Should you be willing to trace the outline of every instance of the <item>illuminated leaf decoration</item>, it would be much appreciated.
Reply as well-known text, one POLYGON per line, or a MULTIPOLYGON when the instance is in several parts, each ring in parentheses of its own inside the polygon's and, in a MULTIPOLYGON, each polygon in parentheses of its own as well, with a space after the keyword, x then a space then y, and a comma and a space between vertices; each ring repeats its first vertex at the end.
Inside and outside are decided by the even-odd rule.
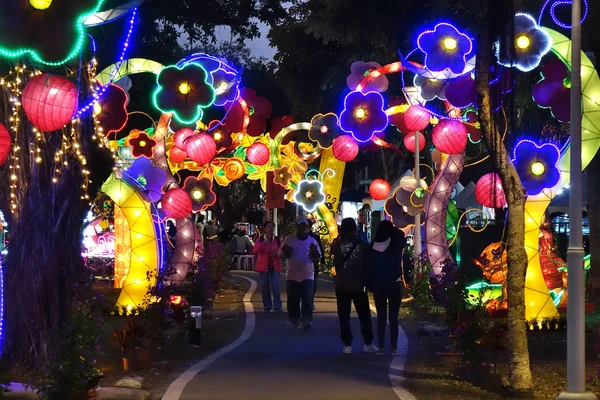
POLYGON ((305 161, 301 159, 299 155, 295 152, 295 142, 291 142, 286 145, 282 147, 281 162, 282 166, 287 166, 292 175, 303 175, 306 171, 308 167, 305 161))
POLYGON ((267 172, 269 171, 270 163, 265 165, 254 165, 254 172, 248 172, 252 169, 248 167, 248 163, 246 163, 246 170, 248 173, 247 178, 250 180, 259 180, 262 189, 265 193, 267 190, 267 172))

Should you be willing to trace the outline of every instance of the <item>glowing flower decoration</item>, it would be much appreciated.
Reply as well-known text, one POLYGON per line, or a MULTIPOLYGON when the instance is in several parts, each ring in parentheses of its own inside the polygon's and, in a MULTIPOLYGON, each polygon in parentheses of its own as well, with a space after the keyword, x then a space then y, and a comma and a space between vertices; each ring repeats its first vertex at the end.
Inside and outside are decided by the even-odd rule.
POLYGON ((554 118, 564 122, 570 122, 570 73, 565 64, 557 58, 553 58, 545 63, 541 70, 542 78, 533 88, 533 98, 537 105, 543 108, 549 108, 554 118))
MULTIPOLYGON (((449 82, 446 88, 445 94, 448 102, 453 106, 457 108, 465 108, 469 106, 473 106, 477 107, 477 95, 475 85, 475 74, 466 74, 449 82)), ((492 106, 495 111, 499 109, 502 105, 504 95, 512 91, 512 77, 509 70, 505 68, 492 68, 490 75, 490 86, 492 106)))
POLYGON ((424 211, 425 203, 426 205, 430 194, 428 190, 428 187, 425 181, 421 179, 417 180, 416 178, 409 176, 405 176, 400 181, 400 185, 395 194, 396 201, 403 207, 406 212, 412 216, 416 215, 420 212, 424 211))
POLYGON ((234 181, 243 177, 245 172, 244 165, 243 161, 235 156, 234 158, 228 159, 223 166, 223 170, 228 181, 234 181))
POLYGON ((303 207, 306 212, 311 212, 315 211, 317 207, 325 202, 325 195, 323 192, 323 187, 322 182, 315 180, 304 180, 299 183, 294 198, 295 202, 303 207))
POLYGON ((8 0, 3 2, 3 11, 0 16, 0 56, 11 58, 23 57, 27 52, 36 62, 56 65, 64 63, 77 55, 84 42, 84 34, 83 23, 84 17, 99 10, 102 0, 60 0, 48 1, 34 0, 37 7, 33 7, 29 0, 8 0))
MULTIPOLYGON (((351 64, 351 74, 347 77, 346 82, 349 89, 355 91, 362 80, 374 70, 381 68, 381 65, 375 62, 370 62, 356 61, 351 64)), ((376 77, 366 84, 364 88, 361 88, 361 91, 366 92, 372 91, 383 92, 387 90, 389 85, 389 81, 385 75, 382 74, 376 77)))
POLYGON ((506 45, 497 44, 497 56, 500 64, 507 67, 515 67, 520 70, 526 72, 530 71, 538 66, 543 56, 548 53, 552 45, 552 41, 549 35, 542 28, 538 26, 534 18, 526 14, 516 13, 514 20, 514 43, 506 45))
POLYGON ((215 120, 208 125, 206 134, 207 133, 212 136, 217 146, 217 150, 224 150, 229 148, 233 143, 231 130, 227 126, 223 124, 219 124, 219 121, 215 120))
POLYGON ((397 189, 395 193, 384 203, 384 210, 387 215, 391 217, 392 223, 399 229, 403 229, 412 225, 414 225, 414 216, 412 216, 405 211, 403 206, 396 200, 397 189))
POLYGON ((288 184, 291 179, 292 179, 292 175, 289 171, 288 167, 284 165, 284 167, 277 169, 275 169, 274 174, 273 182, 285 188, 288 184))
POLYGON ((334 140, 342 134, 342 132, 338 124, 338 116, 332 113, 326 114, 318 114, 313 117, 311 121, 311 128, 308 134, 309 139, 318 143, 321 148, 328 148, 332 147, 334 140))
POLYGON ((120 87, 113 84, 109 84, 103 95, 93 107, 94 115, 103 131, 103 133, 107 136, 114 132, 119 132, 124 128, 128 120, 128 115, 126 107, 128 100, 126 92, 120 87))
POLYGON ((417 42, 419 48, 425 55, 425 68, 433 72, 440 72, 445 70, 449 70, 455 74, 459 74, 463 72, 466 66, 466 57, 472 50, 472 41, 467 35, 461 32, 455 26, 445 23, 441 23, 435 26, 433 30, 424 32, 418 37, 417 42))
POLYGON ((415 75, 414 81, 414 85, 419 89, 420 95, 423 99, 427 101, 431 101, 437 98, 443 100, 447 99, 445 93, 448 82, 447 80, 435 79, 431 78, 423 77, 419 75, 415 75))
POLYGON ((552 144, 548 143, 539 146, 535 143, 527 140, 523 140, 515 147, 514 154, 514 158, 515 168, 526 190, 529 195, 536 195, 540 193, 545 189, 552 188, 558 184, 560 180, 560 172, 557 165, 560 155, 558 148, 552 144))
POLYGON ((384 104, 383 97, 377 92, 369 92, 365 94, 359 91, 354 91, 347 95, 344 102, 344 109, 340 115, 339 124, 343 131, 350 133, 358 142, 365 142, 371 140, 375 133, 385 130, 388 124, 388 118, 383 108, 384 104))
MULTIPOLYGON (((271 103, 266 99, 257 95, 254 90, 247 88, 240 89, 240 96, 247 104, 250 121, 247 130, 248 135, 256 137, 265 132, 266 128, 266 119, 270 116, 272 109, 271 103)), ((234 133, 241 132, 244 125, 244 111, 242 105, 238 102, 226 105, 225 108, 227 112, 224 122, 234 133)))
POLYGON ((210 83, 211 77, 203 67, 198 64, 190 63, 180 68, 176 66, 169 66, 164 68, 159 74, 157 78, 158 87, 154 94, 154 103, 156 108, 163 113, 173 113, 175 119, 179 122, 185 124, 192 123, 202 118, 203 114, 203 109, 212 105, 215 99, 214 89, 210 83))
POLYGON ((133 130, 128 137, 125 142, 126 145, 132 147, 132 155, 137 158, 142 156, 148 158, 152 158, 153 154, 153 150, 156 145, 156 141, 148 136, 146 132, 138 130, 133 130))
POLYGON ((237 100, 240 94, 239 85, 239 79, 233 72, 229 72, 222 69, 218 69, 215 71, 211 72, 213 79, 213 86, 216 94, 214 104, 217 106, 223 106, 228 103, 232 103, 237 100))
POLYGON ((306 171, 308 167, 306 162, 296 153, 294 143, 289 143, 282 148, 281 163, 283 166, 287 166, 292 175, 302 175, 306 171))
POLYGON ((267 190, 267 178, 269 170, 269 165, 249 165, 249 168, 247 168, 248 176, 247 174, 247 179, 252 180, 258 180, 260 184, 263 191, 266 192, 267 190))
POLYGON ((198 179, 194 177, 188 177, 184 182, 183 188, 189 195, 192 201, 192 208, 193 212, 199 212, 208 207, 213 205, 216 201, 216 196, 212 189, 212 180, 205 178, 198 179))
POLYGON ((162 168, 153 166, 152 161, 146 158, 137 158, 128 170, 124 171, 124 175, 137 182, 142 188, 141 194, 144 199, 145 200, 152 203, 159 201, 162 197, 161 188, 166 183, 167 177, 166 173, 162 168))

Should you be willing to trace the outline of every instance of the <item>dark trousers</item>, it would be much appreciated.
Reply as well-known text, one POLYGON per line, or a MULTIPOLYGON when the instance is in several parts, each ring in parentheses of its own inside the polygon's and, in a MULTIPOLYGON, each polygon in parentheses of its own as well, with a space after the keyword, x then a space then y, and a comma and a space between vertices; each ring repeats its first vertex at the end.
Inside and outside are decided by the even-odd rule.
POLYGON ((345 346, 350 346, 353 339, 350 320, 352 303, 353 303, 360 322, 362 336, 365 344, 372 345, 373 337, 369 300, 367 292, 349 292, 336 287, 336 292, 337 306, 340 329, 341 339, 345 346))
POLYGON ((385 330, 389 312, 389 321, 391 341, 391 349, 397 349, 398 337, 398 316, 402 298, 402 293, 403 287, 401 282, 395 282, 395 283, 384 289, 373 294, 377 313, 377 323, 378 343, 380 348, 383 349, 385 341, 385 330))
POLYGON ((312 320, 313 310, 312 311, 314 289, 313 288, 313 280, 308 279, 301 282, 287 280, 287 308, 290 321, 297 322, 300 320, 312 320))
POLYGON ((282 303, 280 295, 280 273, 276 272, 272 269, 267 270, 269 271, 259 272, 263 306, 265 310, 269 310, 273 309, 278 310, 282 310, 282 303))
POLYGON ((318 277, 319 273, 318 264, 315 264, 314 272, 314 276, 313 293, 313 303, 316 293, 317 289, 317 285, 318 277))

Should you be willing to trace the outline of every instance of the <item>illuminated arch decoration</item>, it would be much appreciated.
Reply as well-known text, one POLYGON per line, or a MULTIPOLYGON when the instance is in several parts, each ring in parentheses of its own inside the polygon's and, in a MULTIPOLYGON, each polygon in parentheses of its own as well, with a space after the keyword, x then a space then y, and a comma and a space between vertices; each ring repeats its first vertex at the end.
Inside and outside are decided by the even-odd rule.
POLYGON ((95 12, 88 15, 86 17, 83 21, 83 25, 86 27, 92 27, 101 25, 115 21, 120 18, 126 15, 134 9, 140 6, 145 0, 134 0, 127 3, 118 6, 114 8, 102 11, 95 12))
POLYGON ((112 80, 117 81, 126 76, 141 73, 145 73, 158 74, 164 67, 164 65, 152 60, 141 58, 131 58, 123 61, 120 65, 116 64, 110 65, 96 75, 97 81, 103 85, 109 84, 112 80))
POLYGON ((163 226, 159 219, 156 211, 151 204, 143 200, 134 187, 133 180, 127 181, 125 170, 123 179, 119 179, 113 173, 101 188, 102 192, 109 196, 120 209, 125 217, 129 226, 128 232, 131 242, 131 259, 129 271, 124 281, 122 290, 117 302, 118 305, 128 310, 142 305, 148 292, 148 288, 156 284, 156 278, 164 260, 164 245, 165 235, 163 226))

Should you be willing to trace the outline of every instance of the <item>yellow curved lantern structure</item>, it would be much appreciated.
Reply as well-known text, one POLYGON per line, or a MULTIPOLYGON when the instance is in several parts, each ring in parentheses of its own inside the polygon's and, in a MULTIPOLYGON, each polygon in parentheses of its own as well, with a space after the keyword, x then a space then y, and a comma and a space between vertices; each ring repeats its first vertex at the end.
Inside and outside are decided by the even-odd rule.
MULTIPOLYGON (((131 245, 130 265, 128 273, 122 284, 122 290, 117 302, 118 306, 124 307, 128 310, 142 305, 144 301, 149 288, 155 285, 161 257, 158 245, 159 238, 156 232, 150 204, 141 197, 131 185, 112 174, 102 187, 101 191, 111 198, 126 220, 129 228, 125 233, 131 245)), ((127 243, 126 239, 115 237, 118 242, 127 243)))
MULTIPOLYGON (((525 248, 529 259, 525 288, 526 316, 527 320, 538 319, 557 316, 558 312, 550 296, 543 277, 540 263, 539 242, 539 236, 545 212, 551 201, 562 189, 566 188, 569 182, 570 147, 562 155, 559 161, 559 168, 561 172, 561 179, 558 185, 535 196, 529 196, 525 205, 525 248)), ((593 64, 583 51, 581 55, 582 101, 583 110, 582 123, 582 169, 586 168, 600 148, 600 84, 600 78, 593 64)), ((552 51, 564 61, 570 69, 571 58, 570 39, 560 33, 550 29, 544 28, 552 39, 552 51)))

